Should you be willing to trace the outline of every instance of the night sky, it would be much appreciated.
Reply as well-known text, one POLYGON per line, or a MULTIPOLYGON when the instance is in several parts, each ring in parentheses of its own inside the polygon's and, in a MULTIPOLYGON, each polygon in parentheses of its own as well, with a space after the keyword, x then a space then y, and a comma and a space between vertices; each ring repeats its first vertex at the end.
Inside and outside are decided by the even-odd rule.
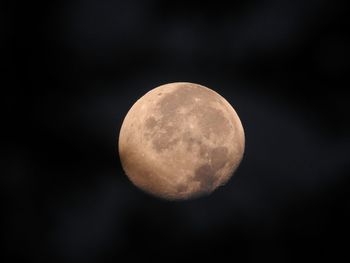
POLYGON ((349 86, 349 12, 342 1, 310 0, 227 1, 223 2, 156 1, 69 0, 40 3, 9 1, 0 4, 0 27, 2 107, 3 170, 0 183, 3 202, 1 214, 2 262, 159 262, 208 261, 219 262, 299 262, 306 259, 310 262, 326 258, 335 263, 338 257, 349 256, 348 239, 350 200, 350 151, 349 98, 346 93, 349 86), (140 191, 126 177, 121 166, 117 149, 119 131, 124 117, 135 101, 151 89, 163 84, 178 81, 194 82, 211 88, 223 96, 236 110, 245 129, 246 149, 244 158, 238 170, 229 182, 209 196, 189 201, 173 202, 161 200, 140 191))

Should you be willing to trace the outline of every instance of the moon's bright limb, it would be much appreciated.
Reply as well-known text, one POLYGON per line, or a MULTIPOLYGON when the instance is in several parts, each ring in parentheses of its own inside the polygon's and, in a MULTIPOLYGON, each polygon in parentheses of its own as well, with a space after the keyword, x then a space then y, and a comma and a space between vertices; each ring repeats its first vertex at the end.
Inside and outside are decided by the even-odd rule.
POLYGON ((177 199, 187 199, 211 193, 218 187, 226 183, 238 166, 243 156, 245 139, 244 132, 240 119, 230 104, 221 96, 212 90, 198 84, 179 82, 160 86, 148 92, 133 105, 124 119, 119 136, 119 153, 122 165, 127 175, 133 184, 145 191, 158 197, 172 200, 177 199))

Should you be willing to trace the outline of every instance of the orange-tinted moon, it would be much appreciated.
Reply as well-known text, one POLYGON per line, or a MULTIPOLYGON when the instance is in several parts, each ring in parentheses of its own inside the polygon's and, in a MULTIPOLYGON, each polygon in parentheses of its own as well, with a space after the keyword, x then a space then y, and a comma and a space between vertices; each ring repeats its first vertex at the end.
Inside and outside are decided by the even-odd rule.
POLYGON ((208 194, 212 192, 218 187, 225 184, 239 165, 243 157, 245 140, 243 127, 239 118, 232 106, 219 94, 208 88, 197 84, 182 82, 163 85, 151 90, 139 99, 131 108, 124 119, 119 136, 119 153, 123 169, 132 183, 144 191, 158 197, 172 200, 181 199, 188 199, 208 194))

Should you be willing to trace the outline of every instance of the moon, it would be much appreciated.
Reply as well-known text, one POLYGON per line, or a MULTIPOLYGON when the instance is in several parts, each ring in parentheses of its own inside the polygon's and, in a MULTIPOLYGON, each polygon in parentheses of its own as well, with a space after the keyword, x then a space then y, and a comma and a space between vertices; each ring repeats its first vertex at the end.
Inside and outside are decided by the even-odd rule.
POLYGON ((214 91, 201 85, 187 82, 177 82, 163 85, 151 90, 139 99, 131 108, 123 121, 119 136, 118 148, 122 166, 127 176, 134 185, 146 192, 154 196, 170 200, 186 200, 210 194, 220 186, 226 184, 239 165, 243 157, 245 142, 244 131, 240 120, 235 110, 223 97, 214 91))

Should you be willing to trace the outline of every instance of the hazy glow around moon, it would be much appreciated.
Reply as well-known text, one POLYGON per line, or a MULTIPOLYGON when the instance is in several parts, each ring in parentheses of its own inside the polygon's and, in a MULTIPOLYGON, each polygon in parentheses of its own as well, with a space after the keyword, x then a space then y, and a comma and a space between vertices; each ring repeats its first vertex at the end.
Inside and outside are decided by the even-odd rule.
POLYGON ((182 82, 163 85, 148 92, 133 105, 124 119, 119 136, 119 154, 123 168, 129 178, 136 186, 149 193, 165 199, 187 199, 211 193, 218 187, 226 183, 238 166, 243 156, 245 139, 242 125, 238 116, 230 104, 221 96, 212 90, 197 84, 182 82))

